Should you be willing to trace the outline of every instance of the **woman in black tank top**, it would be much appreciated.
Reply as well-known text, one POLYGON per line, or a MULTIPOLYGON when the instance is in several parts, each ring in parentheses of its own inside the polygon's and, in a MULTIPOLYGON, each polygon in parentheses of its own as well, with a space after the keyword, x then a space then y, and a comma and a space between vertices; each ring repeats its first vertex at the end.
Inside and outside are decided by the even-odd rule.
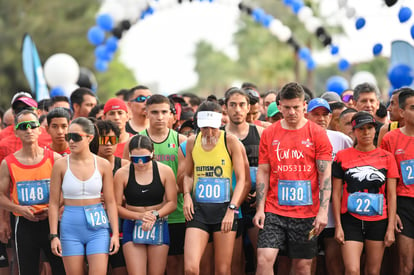
POLYGON ((174 174, 171 168, 168 166, 153 160, 153 145, 151 141, 147 136, 137 135, 130 140, 129 149, 131 164, 123 167, 118 170, 115 175, 115 195, 117 203, 119 216, 125 219, 123 227, 123 249, 127 267, 128 274, 164 274, 168 255, 169 243, 167 216, 175 210, 177 206, 177 188, 174 174), (125 197, 126 202, 123 206, 123 197, 125 197))

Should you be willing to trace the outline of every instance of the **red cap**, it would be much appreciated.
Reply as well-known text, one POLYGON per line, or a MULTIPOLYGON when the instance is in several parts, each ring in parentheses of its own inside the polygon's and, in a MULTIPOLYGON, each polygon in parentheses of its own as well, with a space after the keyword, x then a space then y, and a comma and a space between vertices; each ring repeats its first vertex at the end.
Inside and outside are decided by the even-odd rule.
POLYGON ((115 110, 123 110, 128 113, 128 109, 126 103, 122 100, 118 98, 112 98, 108 100, 104 106, 104 113, 105 115, 108 111, 115 110))

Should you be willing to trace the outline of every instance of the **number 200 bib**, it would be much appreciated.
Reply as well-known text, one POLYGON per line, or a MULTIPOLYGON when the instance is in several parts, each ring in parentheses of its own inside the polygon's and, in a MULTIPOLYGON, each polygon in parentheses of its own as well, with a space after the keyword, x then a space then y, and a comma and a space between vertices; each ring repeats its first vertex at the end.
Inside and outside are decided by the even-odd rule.
POLYGON ((50 179, 43 179, 45 180, 23 181, 17 182, 16 186, 18 197, 18 201, 20 205, 30 205, 45 204, 49 203, 49 193, 50 179))
POLYGON ((311 182, 307 180, 278 180, 278 200, 280 205, 295 206, 301 206, 312 205, 313 201, 312 202, 312 197, 311 182))
POLYGON ((230 201, 230 179, 226 178, 198 178, 198 181, 196 185, 196 201, 202 203, 222 203, 230 201))

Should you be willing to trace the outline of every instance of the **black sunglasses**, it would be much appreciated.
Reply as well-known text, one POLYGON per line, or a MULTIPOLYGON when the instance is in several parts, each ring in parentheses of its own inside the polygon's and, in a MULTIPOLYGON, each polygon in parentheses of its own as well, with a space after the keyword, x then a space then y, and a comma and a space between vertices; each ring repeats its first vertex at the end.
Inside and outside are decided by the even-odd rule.
POLYGON ((134 164, 138 164, 140 160, 141 160, 143 164, 147 163, 152 160, 152 155, 130 155, 131 160, 134 164))
POLYGON ((83 135, 76 133, 69 133, 65 134, 65 139, 68 143, 71 139, 74 142, 80 142, 84 136, 89 136, 87 135, 83 135))
POLYGON ((142 103, 146 101, 146 100, 150 98, 150 96, 146 96, 140 95, 138 96, 134 99, 131 100, 131 102, 135 102, 142 103))
POLYGON ((20 130, 25 131, 30 128, 30 129, 34 129, 40 127, 40 123, 37 121, 23 121, 15 125, 15 130, 20 130))
POLYGON ((102 145, 106 145, 110 143, 112 145, 114 145, 118 143, 118 137, 116 136, 100 136, 99 139, 99 144, 102 145))

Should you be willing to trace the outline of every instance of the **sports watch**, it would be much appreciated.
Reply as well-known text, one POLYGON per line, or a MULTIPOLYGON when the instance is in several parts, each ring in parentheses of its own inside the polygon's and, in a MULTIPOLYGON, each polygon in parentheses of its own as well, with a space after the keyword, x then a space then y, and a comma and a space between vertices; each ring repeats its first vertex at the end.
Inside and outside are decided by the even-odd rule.
POLYGON ((57 234, 49 234, 48 237, 49 241, 51 241, 55 238, 59 238, 59 235, 57 234))
POLYGON ((154 210, 153 209, 152 214, 156 217, 157 221, 159 219, 159 215, 158 211, 154 210))

